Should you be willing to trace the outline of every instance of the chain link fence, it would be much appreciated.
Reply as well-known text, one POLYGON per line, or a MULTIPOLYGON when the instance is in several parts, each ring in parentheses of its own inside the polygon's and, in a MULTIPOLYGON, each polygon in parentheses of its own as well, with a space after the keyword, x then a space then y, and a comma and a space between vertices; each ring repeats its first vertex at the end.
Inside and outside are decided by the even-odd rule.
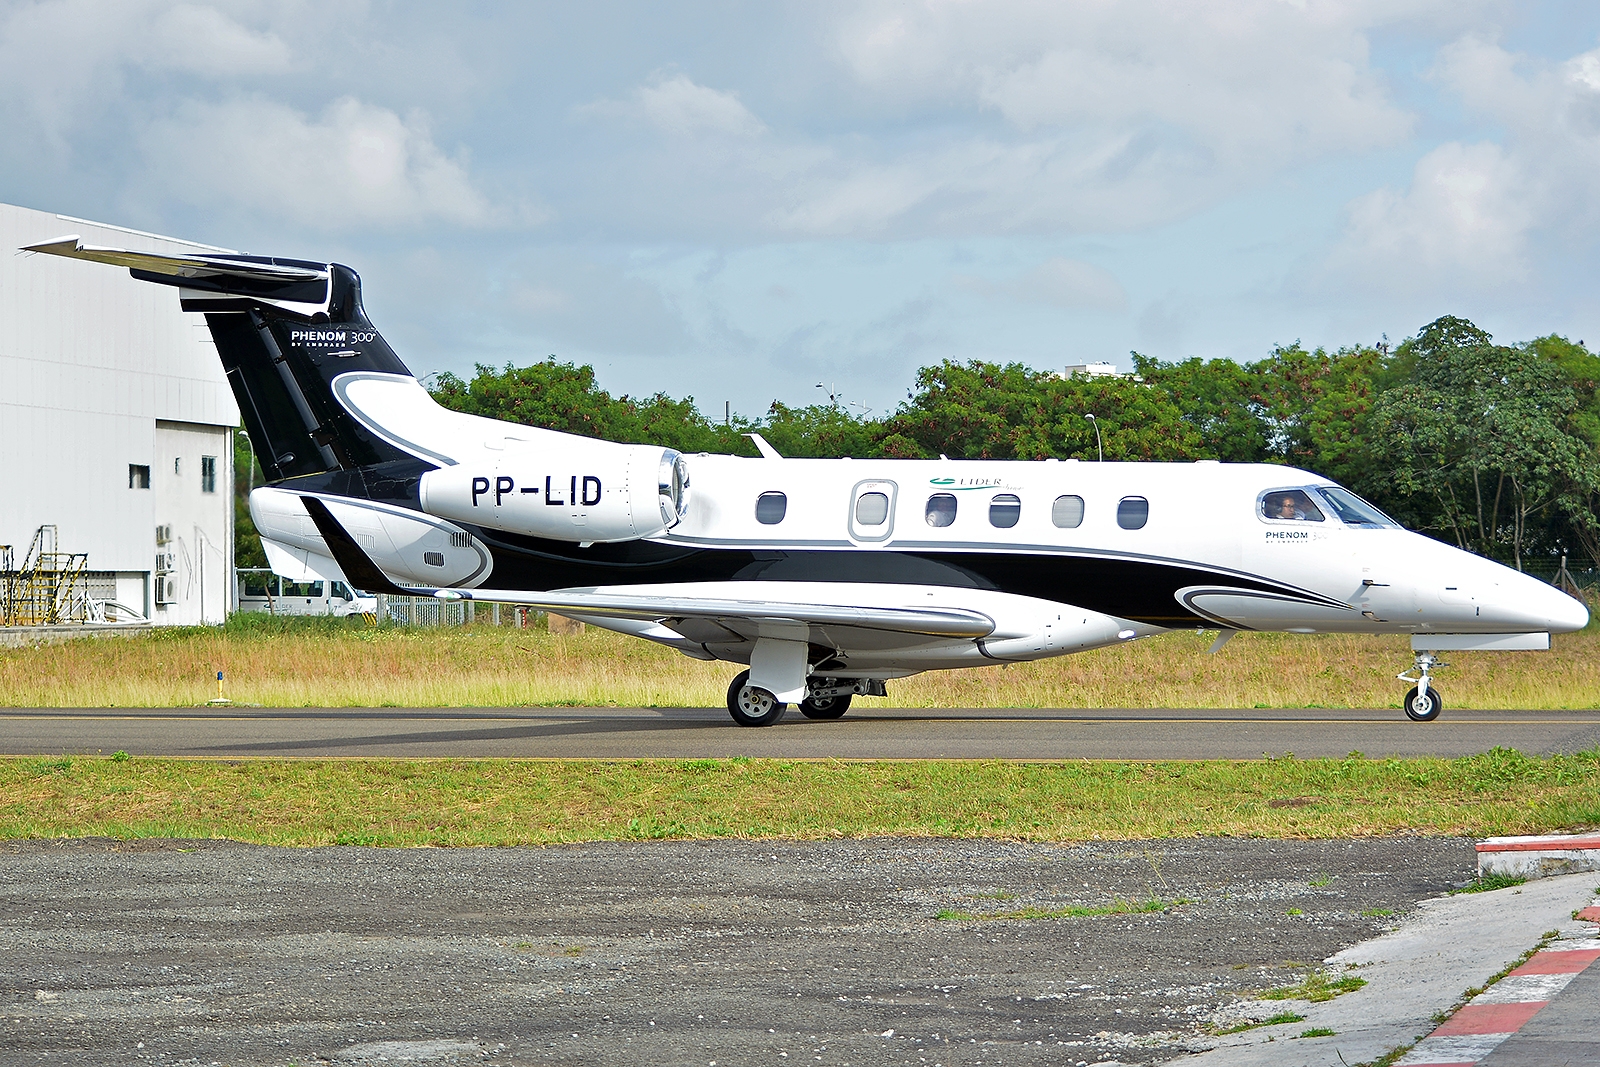
POLYGON ((574 632, 572 626, 581 631, 581 625, 534 609, 498 604, 480 604, 469 601, 449 601, 428 597, 386 596, 381 594, 378 598, 378 618, 400 626, 460 626, 470 624, 528 628, 542 623, 562 632, 574 632))

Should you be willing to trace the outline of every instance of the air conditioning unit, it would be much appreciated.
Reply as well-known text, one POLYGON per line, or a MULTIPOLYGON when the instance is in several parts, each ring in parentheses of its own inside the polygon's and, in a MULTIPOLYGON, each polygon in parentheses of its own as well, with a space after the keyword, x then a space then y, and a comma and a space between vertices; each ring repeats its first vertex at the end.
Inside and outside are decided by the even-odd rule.
POLYGON ((170 605, 178 602, 178 584, 176 575, 166 574, 156 574, 155 579, 155 603, 159 605, 170 605))
POLYGON ((170 551, 158 551, 155 555, 155 564, 154 571, 161 573, 177 571, 175 553, 170 551))
POLYGON ((156 535, 155 540, 158 545, 166 544, 172 541, 172 528, 171 524, 161 524, 156 527, 156 535))

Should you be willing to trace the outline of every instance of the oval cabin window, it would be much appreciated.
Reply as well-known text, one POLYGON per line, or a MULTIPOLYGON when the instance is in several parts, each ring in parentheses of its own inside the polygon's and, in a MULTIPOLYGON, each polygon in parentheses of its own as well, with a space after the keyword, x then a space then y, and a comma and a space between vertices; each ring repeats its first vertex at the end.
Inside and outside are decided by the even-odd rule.
POLYGON ((856 503, 855 515, 857 523, 862 526, 874 526, 881 525, 887 520, 889 503, 887 495, 880 492, 868 492, 860 495, 856 503))
POLYGON ((1149 509, 1149 504, 1147 498, 1135 496, 1123 497, 1118 505, 1117 516, 1118 525, 1122 528, 1131 530, 1143 528, 1147 524, 1149 509))
POLYGON ((934 527, 948 527, 954 522, 957 512, 957 498, 951 493, 938 493, 931 496, 927 502, 925 514, 927 525, 934 527))
POLYGON ((989 516, 991 524, 998 528, 1012 528, 1019 522, 1021 506, 1019 497, 1012 494, 999 494, 992 498, 990 506, 989 516))
POLYGON ((761 494, 757 499, 755 512, 758 523, 771 525, 779 523, 785 518, 787 502, 785 493, 773 491, 761 494))
POLYGON ((1084 515, 1084 500, 1078 495, 1063 495, 1056 498, 1052 506, 1052 522, 1056 528, 1076 528, 1081 525, 1084 515))

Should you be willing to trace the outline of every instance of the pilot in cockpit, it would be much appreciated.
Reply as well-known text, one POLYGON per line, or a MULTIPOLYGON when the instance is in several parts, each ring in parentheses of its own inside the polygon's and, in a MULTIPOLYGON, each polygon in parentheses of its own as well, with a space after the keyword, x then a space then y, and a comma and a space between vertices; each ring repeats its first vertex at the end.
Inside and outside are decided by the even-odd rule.
POLYGON ((1262 514, 1269 519, 1308 521, 1322 521, 1323 517, 1320 511, 1303 492, 1296 491, 1267 494, 1262 503, 1262 514))

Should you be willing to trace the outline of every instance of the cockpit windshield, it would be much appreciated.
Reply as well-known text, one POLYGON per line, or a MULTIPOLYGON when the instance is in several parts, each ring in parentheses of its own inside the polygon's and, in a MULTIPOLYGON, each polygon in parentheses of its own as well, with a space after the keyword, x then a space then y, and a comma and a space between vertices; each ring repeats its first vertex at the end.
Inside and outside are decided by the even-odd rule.
POLYGON ((1261 516, 1267 519, 1286 521, 1305 521, 1320 522, 1324 521, 1324 515, 1306 492, 1296 489, 1272 491, 1264 494, 1261 500, 1261 516))
POLYGON ((1358 496, 1343 488, 1332 486, 1319 486, 1318 491, 1335 513, 1344 523, 1352 525, 1371 525, 1391 527, 1398 527, 1398 523, 1358 496))

